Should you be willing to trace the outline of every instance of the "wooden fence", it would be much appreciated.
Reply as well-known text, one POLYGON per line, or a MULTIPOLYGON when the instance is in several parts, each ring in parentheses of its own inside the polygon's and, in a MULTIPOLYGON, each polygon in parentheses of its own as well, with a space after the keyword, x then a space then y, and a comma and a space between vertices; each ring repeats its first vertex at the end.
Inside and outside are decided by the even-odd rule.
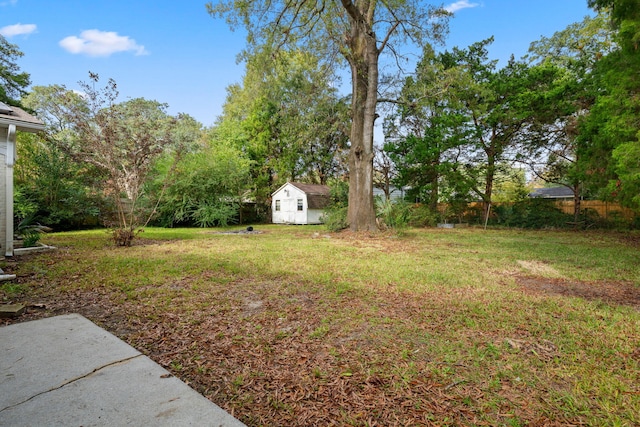
MULTIPOLYGON (((631 209, 623 207, 616 203, 597 200, 581 200, 580 205, 582 213, 587 209, 597 212, 598 216, 605 220, 622 220, 632 222, 640 213, 631 209)), ((574 214, 574 200, 557 200, 552 202, 563 212, 570 215, 574 214)), ((472 210, 481 211, 483 204, 480 202, 472 202, 467 205, 468 209, 465 214, 469 214, 468 210, 472 210)), ((438 210, 441 214, 445 214, 448 209, 448 205, 444 204, 438 204, 438 210)), ((492 208, 498 205, 501 203, 494 203, 492 208)))
MULTIPOLYGON (((623 218, 626 220, 631 221, 636 217, 637 213, 630 209, 622 207, 618 204, 604 201, 594 200, 584 200, 580 202, 581 210, 590 209, 596 211, 600 217, 606 220, 612 219, 623 218)), ((565 213, 573 215, 574 211, 574 201, 554 201, 555 205, 565 213)))

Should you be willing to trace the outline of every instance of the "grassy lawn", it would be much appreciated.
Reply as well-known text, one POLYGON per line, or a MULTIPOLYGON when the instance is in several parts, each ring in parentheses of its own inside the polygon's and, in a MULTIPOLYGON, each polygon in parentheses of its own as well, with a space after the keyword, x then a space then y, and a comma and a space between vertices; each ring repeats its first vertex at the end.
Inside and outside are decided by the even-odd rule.
POLYGON ((78 311, 142 351, 249 426, 351 425, 356 426, 428 425, 610 425, 640 426, 640 236, 610 233, 463 229, 412 229, 401 235, 328 234, 320 227, 257 226, 260 234, 223 234, 211 229, 147 229, 131 248, 114 248, 104 230, 45 235, 44 242, 60 248, 56 252, 25 256, 0 264, 7 273, 17 274, 18 280, 0 285, 0 298, 5 302, 19 302, 37 305, 18 321, 78 311))

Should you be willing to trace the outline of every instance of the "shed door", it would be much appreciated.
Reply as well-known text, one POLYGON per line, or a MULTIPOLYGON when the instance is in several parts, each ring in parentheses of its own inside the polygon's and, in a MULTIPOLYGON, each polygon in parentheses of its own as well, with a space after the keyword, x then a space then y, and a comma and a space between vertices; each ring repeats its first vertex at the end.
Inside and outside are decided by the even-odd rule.
POLYGON ((289 198, 284 201, 284 202, 286 206, 284 210, 284 211, 286 215, 286 222, 291 224, 295 223, 296 207, 296 200, 291 198, 289 198))

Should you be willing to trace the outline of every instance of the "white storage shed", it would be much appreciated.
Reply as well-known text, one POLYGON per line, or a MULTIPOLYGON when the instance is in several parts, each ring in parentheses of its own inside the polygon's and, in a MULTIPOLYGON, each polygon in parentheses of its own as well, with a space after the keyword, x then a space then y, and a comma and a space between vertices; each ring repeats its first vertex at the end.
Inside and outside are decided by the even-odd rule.
POLYGON ((292 182, 287 182, 272 194, 272 222, 275 224, 319 224, 323 223, 322 217, 324 208, 327 206, 330 200, 330 191, 329 187, 325 185, 307 184, 292 182))

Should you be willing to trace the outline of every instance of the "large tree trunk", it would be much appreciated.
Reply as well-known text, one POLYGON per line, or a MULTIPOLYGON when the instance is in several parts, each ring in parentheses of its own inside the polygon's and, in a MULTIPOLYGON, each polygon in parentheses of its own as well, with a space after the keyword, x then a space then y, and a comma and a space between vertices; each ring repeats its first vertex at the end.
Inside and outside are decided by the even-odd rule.
POLYGON ((352 74, 352 122, 350 135, 351 143, 351 148, 349 156, 349 196, 347 220, 352 231, 370 231, 377 230, 373 194, 374 124, 376 117, 376 111, 378 80, 378 53, 375 35, 367 26, 365 22, 352 21, 352 25, 350 37, 351 57, 349 58, 352 74))

